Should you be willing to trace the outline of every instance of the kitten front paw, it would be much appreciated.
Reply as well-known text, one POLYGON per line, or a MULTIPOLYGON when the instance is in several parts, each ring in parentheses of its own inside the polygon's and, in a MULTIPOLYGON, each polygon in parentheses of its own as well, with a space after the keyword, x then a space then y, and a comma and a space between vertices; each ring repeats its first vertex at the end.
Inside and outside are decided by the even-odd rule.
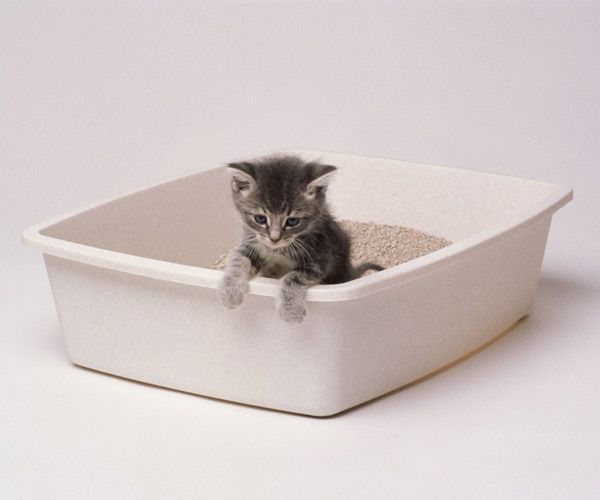
POLYGON ((289 323, 301 323, 306 315, 306 311, 304 306, 302 303, 286 302, 282 302, 278 308, 279 316, 285 321, 289 323))
POLYGON ((220 302, 226 307, 230 309, 233 309, 239 306, 243 301, 244 297, 244 293, 248 291, 248 284, 233 286, 227 286, 223 284, 219 286, 217 293, 220 302))

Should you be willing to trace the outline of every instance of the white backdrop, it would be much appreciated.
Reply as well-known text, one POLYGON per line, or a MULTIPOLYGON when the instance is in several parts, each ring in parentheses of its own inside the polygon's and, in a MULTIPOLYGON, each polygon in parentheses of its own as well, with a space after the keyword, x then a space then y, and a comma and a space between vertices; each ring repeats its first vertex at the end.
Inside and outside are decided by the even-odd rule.
POLYGON ((7 498, 316 498, 592 498, 600 494, 600 374, 598 369, 600 290, 600 237, 597 223, 600 144, 600 2, 463 1, 372 3, 85 1, 55 2, 0 2, 0 207, 3 269, 0 326, 5 346, 0 352, 0 480, 7 498), (466 362, 423 383, 333 420, 313 420, 212 401, 123 381, 72 367, 66 359, 40 256, 19 246, 19 233, 25 226, 89 203, 223 162, 286 146, 373 155, 466 167, 574 185, 576 199, 554 217, 535 314, 509 335, 466 362))

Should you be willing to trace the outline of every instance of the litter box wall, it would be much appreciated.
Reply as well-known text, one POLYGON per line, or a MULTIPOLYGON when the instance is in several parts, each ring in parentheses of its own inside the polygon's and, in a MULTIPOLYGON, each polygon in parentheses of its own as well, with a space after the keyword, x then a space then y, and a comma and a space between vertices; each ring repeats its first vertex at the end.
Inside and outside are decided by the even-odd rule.
POLYGON ((383 394, 423 376, 479 347, 529 312, 535 290, 549 222, 547 218, 528 231, 522 231, 503 244, 485 250, 476 260, 468 259, 400 285, 358 299, 338 302, 308 302, 306 321, 299 326, 289 326, 278 319, 271 297, 249 295, 243 308, 225 312, 214 300, 214 290, 141 277, 48 256, 46 262, 70 360, 79 365, 145 382, 217 398, 312 415, 330 415, 383 394))
POLYGON ((315 287, 309 291, 306 320, 300 325, 285 324, 275 313, 274 299, 278 282, 263 278, 255 279, 242 307, 232 312, 219 306, 214 293, 222 272, 204 269, 237 240, 237 221, 230 207, 227 176, 220 168, 146 190, 79 213, 27 229, 23 241, 43 251, 70 360, 77 364, 116 375, 202 395, 276 409, 319 416, 331 415, 369 400, 426 375, 481 346, 529 312, 535 292, 552 213, 572 196, 569 188, 534 181, 379 159, 308 153, 341 167, 331 192, 332 205, 340 218, 410 226, 453 240, 455 244, 418 259, 345 284, 315 287))

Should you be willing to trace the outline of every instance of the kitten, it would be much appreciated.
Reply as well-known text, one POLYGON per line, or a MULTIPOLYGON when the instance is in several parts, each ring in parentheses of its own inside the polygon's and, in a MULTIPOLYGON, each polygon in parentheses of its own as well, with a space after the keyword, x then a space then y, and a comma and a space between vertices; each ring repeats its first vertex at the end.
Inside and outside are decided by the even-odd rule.
POLYGON ((337 167, 313 162, 305 162, 296 156, 277 156, 261 160, 229 164, 233 201, 242 218, 243 226, 243 241, 233 252, 227 265, 218 292, 219 299, 226 307, 235 308, 241 304, 250 278, 256 274, 282 280, 277 303, 277 307, 280 317, 287 322, 301 322, 306 314, 304 303, 307 287, 316 284, 337 284, 357 278, 369 269, 382 270, 380 265, 365 262, 354 269, 350 262, 350 239, 330 214, 326 201, 326 189, 337 167))

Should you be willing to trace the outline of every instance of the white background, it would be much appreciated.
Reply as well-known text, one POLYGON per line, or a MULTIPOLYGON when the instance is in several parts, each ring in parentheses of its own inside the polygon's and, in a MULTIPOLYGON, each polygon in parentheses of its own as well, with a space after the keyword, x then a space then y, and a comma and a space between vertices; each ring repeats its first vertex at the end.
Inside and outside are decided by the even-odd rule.
POLYGON ((494 498, 559 499, 600 498, 600 239, 599 235, 600 83, 600 2, 399 2, 391 4, 108 1, 34 2, 0 1, 0 215, 1 219, 0 386, 0 485, 2 498, 140 498, 494 498), (67 360, 40 255, 18 244, 23 227, 93 202, 230 160, 288 146, 382 156, 466 167, 573 185, 576 199, 555 215, 533 316, 489 348, 444 373, 336 418, 314 419, 235 405, 129 382, 74 367, 67 360))

